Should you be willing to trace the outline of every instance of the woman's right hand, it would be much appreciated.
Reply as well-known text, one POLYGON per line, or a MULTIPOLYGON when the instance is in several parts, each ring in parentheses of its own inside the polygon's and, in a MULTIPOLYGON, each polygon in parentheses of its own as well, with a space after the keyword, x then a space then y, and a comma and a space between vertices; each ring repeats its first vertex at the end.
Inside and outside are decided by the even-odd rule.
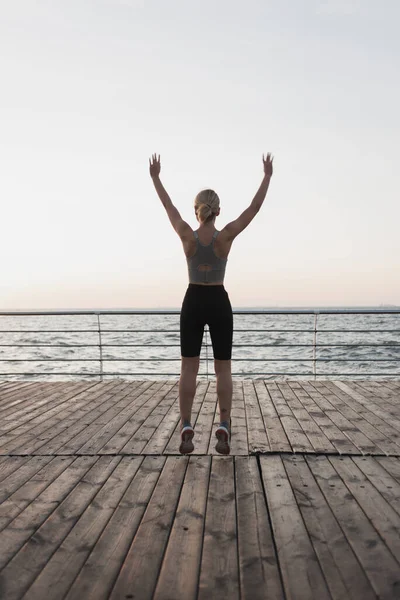
POLYGON ((160 155, 158 155, 158 160, 157 158, 157 154, 153 154, 151 160, 149 158, 149 169, 151 178, 153 179, 159 176, 161 167, 160 160, 160 155))
POLYGON ((273 158, 270 153, 268 153, 266 158, 264 158, 264 154, 263 153, 263 158, 264 174, 267 176, 271 177, 273 173, 273 158))

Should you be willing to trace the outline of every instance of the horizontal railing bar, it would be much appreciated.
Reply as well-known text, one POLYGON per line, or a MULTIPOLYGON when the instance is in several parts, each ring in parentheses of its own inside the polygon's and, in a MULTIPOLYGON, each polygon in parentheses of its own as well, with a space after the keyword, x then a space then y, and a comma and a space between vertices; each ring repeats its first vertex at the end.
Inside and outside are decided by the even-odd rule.
MULTIPOLYGON (((233 344, 232 347, 271 347, 275 348, 284 347, 380 347, 384 348, 393 347, 400 347, 400 343, 394 344, 373 344, 332 344, 319 343, 315 344, 233 344)), ((28 347, 33 347, 37 348, 42 347, 65 348, 79 348, 100 347, 100 344, 0 344, 0 347, 17 347, 21 348, 28 347)), ((180 348, 180 344, 102 344, 102 347, 157 347, 161 348, 172 347, 180 348)), ((203 344, 202 347, 212 348, 212 344, 203 344)))
MULTIPOLYGON (((81 376, 85 377, 90 376, 119 376, 124 375, 135 376, 139 375, 162 376, 175 376, 180 377, 180 373, 138 372, 140 373, 122 372, 103 372, 102 374, 98 373, 76 373, 54 372, 28 373, 12 372, 10 373, 0 373, 0 376, 6 375, 25 376, 59 375, 66 376, 81 376)), ((339 376, 360 376, 364 375, 373 376, 386 376, 400 378, 400 373, 367 373, 365 374, 357 372, 343 373, 320 373, 314 374, 310 372, 305 373, 301 372, 237 372, 239 373, 233 372, 231 376, 254 375, 287 375, 292 376, 305 375, 314 378, 314 376, 330 376, 334 377, 339 376)), ((198 373, 198 376, 214 376, 214 373, 198 373)))
MULTIPOLYGON (((47 330, 43 329, 35 330, 26 329, 16 330, 4 330, 0 329, 0 333, 85 333, 91 333, 98 334, 98 329, 82 330, 47 330)), ((343 333, 369 333, 373 332, 380 333, 384 333, 388 332, 393 333, 400 333, 400 329, 318 329, 316 333, 334 333, 338 332, 343 333)), ((269 329, 234 329, 234 333, 238 332, 247 333, 266 333, 275 332, 306 333, 314 333, 314 329, 279 329, 271 328, 269 329)), ((101 329, 102 333, 114 333, 118 332, 129 333, 175 333, 179 334, 181 330, 151 330, 147 329, 143 330, 123 329, 101 329)))
MULTIPOLYGON (((37 330, 31 329, 6 330, 0 329, 0 333, 98 333, 98 329, 74 330, 76 329, 61 329, 53 330, 41 329, 37 330)), ((122 329, 120 330, 114 330, 116 331, 120 331, 122 332, 127 330, 122 329)), ((148 331, 150 330, 145 330, 148 331)))
MULTIPOLYGON (((48 311, 44 310, 30 311, 0 311, 0 316, 35 316, 88 315, 180 315, 181 309, 174 309, 156 310, 152 309, 134 310, 98 310, 82 309, 80 310, 54 310, 48 311)), ((379 309, 363 308, 333 309, 335 308, 302 309, 234 309, 233 314, 248 314, 252 315, 267 314, 369 314, 393 314, 400 313, 400 307, 379 309)))
MULTIPOLYGON (((15 359, 0 359, 0 362, 81 362, 157 362, 166 362, 181 361, 181 357, 177 358, 103 358, 96 358, 37 358, 15 359)), ((232 356, 231 361, 252 362, 273 362, 277 361, 288 362, 326 362, 330 361, 343 362, 400 362, 400 358, 362 358, 358 359, 336 358, 233 358, 232 356)), ((204 358, 202 360, 206 361, 208 359, 204 358)))

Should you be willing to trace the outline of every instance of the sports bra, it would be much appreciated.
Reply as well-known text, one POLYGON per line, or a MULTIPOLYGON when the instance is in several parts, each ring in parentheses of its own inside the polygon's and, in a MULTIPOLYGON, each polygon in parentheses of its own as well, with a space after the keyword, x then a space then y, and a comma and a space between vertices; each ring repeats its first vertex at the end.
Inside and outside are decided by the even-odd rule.
POLYGON ((202 244, 199 239, 197 231, 194 231, 194 236, 196 240, 196 252, 190 257, 186 257, 187 259, 189 280, 190 283, 212 283, 223 282, 226 268, 227 258, 225 259, 219 258, 214 251, 214 242, 219 232, 215 230, 211 243, 207 245, 202 244), (199 270, 199 266, 207 266, 212 268, 209 270, 199 270))

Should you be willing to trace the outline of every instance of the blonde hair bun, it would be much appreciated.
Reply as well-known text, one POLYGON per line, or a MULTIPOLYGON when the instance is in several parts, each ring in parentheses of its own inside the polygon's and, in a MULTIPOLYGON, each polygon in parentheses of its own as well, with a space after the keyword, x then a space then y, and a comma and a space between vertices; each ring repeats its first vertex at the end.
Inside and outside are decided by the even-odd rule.
POLYGON ((211 220, 213 215, 217 213, 220 205, 220 201, 218 196, 215 191, 210 189, 205 189, 207 190, 203 190, 196 195, 194 206, 198 217, 201 223, 211 220))

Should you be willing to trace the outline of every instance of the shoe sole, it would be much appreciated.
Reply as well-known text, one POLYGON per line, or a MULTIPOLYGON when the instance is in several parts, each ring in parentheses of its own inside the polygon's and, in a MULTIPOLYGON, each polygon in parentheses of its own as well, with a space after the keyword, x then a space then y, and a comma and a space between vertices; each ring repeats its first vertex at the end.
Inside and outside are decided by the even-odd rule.
POLYGON ((194 431, 186 431, 188 432, 184 432, 181 436, 181 443, 179 447, 179 452, 182 454, 188 454, 194 451, 194 446, 192 440, 194 436, 194 431))
POLYGON ((226 455, 230 454, 230 451, 229 434, 224 430, 221 429, 216 431, 217 443, 215 447, 216 451, 221 454, 226 455))

